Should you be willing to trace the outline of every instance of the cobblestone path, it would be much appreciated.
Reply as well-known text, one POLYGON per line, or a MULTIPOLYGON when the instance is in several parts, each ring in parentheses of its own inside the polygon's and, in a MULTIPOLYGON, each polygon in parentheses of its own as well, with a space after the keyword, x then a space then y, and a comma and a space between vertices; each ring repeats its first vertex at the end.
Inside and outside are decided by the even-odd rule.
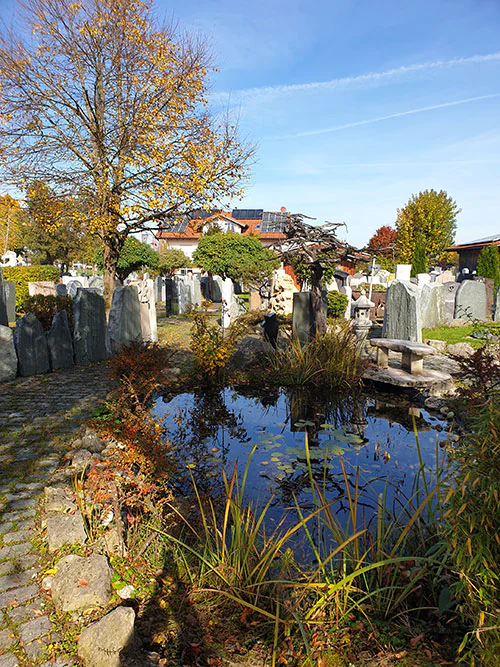
POLYGON ((44 611, 44 602, 34 579, 39 571, 37 551, 32 542, 38 538, 35 517, 43 489, 80 427, 93 411, 99 399, 104 397, 109 387, 105 363, 48 374, 18 379, 0 385, 0 667, 23 667, 35 665, 57 666, 72 665, 72 661, 48 662, 44 647, 49 643, 57 641, 57 632, 44 611))

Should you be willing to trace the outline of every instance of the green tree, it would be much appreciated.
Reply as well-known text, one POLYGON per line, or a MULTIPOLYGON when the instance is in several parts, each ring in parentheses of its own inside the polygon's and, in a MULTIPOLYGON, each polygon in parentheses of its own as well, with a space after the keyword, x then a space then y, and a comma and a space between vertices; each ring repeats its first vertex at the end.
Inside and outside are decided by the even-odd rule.
POLYGON ((224 197, 240 194, 247 161, 255 149, 239 140, 237 127, 230 118, 213 116, 208 110, 209 77, 213 70, 209 50, 204 40, 186 34, 159 19, 150 0, 21 0, 15 28, 0 28, 0 165, 4 176, 16 184, 40 179, 60 193, 85 190, 89 193, 88 230, 99 235, 102 246, 106 306, 110 307, 116 269, 123 243, 130 234, 153 227, 166 216, 208 206, 224 197))
POLYGON ((426 250, 424 245, 420 239, 416 242, 415 250, 412 259, 411 277, 416 277, 420 273, 427 273, 428 267, 426 250))
POLYGON ((197 248, 193 254, 193 261, 195 265, 212 274, 238 281, 242 281, 250 285, 258 285, 266 278, 270 277, 274 269, 279 267, 280 261, 276 253, 268 248, 264 248, 258 238, 253 236, 245 236, 235 233, 225 233, 216 231, 205 235, 201 237, 197 248))
POLYGON ((498 246, 485 246, 481 251, 479 255, 476 270, 478 276, 494 279, 495 290, 500 284, 500 263, 498 246))
POLYGON ((182 250, 168 248, 159 252, 158 271, 161 275, 170 276, 178 269, 190 267, 192 266, 192 262, 182 250))
POLYGON ((77 260, 90 261, 98 241, 95 237, 88 234, 86 226, 83 221, 85 214, 82 208, 82 202, 75 198, 67 196, 57 196, 51 188, 41 181, 34 181, 28 187, 26 193, 26 206, 22 214, 23 244, 31 255, 33 264, 53 264, 56 260, 60 262, 62 271, 66 270, 72 262, 77 260))
MULTIPOLYGON (((128 237, 124 243, 121 250, 116 269, 116 276, 122 281, 126 279, 132 272, 137 271, 143 268, 154 270, 158 269, 159 256, 157 252, 147 244, 140 241, 133 237, 128 237)), ((100 246, 95 253, 94 261, 102 271, 103 265, 103 251, 100 246)))
POLYGON ((411 262, 414 255, 417 242, 420 238, 425 247, 428 259, 432 261, 446 258, 445 249, 453 244, 456 230, 456 219, 460 211, 455 201, 443 190, 438 192, 432 189, 412 196, 404 208, 398 209, 396 222, 397 234, 396 247, 398 256, 402 261, 411 262))

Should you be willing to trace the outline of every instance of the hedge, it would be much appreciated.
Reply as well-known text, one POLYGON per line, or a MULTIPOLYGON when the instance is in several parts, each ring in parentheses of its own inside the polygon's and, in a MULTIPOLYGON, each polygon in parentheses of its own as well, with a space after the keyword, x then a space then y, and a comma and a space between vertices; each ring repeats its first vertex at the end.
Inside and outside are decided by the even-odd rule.
POLYGON ((60 275, 58 267, 50 265, 37 265, 35 266, 2 267, 3 276, 6 281, 13 281, 16 286, 16 311, 21 311, 24 301, 29 297, 28 282, 49 281, 58 282, 60 275))

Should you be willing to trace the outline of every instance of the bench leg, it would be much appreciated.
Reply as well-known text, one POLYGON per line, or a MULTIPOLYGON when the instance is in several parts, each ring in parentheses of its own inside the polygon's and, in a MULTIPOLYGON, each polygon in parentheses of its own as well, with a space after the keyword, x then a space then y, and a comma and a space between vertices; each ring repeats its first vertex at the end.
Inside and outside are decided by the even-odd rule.
POLYGON ((380 347, 378 347, 377 350, 377 366, 380 368, 388 368, 389 362, 389 357, 388 350, 380 347))
POLYGON ((423 372, 423 357, 414 353, 415 352, 406 351, 402 353, 402 368, 408 372, 413 375, 421 375, 423 372))

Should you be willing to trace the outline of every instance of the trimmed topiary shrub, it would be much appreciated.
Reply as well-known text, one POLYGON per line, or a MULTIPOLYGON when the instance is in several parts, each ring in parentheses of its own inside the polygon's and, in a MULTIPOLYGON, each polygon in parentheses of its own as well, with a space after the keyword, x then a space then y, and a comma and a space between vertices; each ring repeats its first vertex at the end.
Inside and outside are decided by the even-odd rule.
POLYGON ((339 292, 331 291, 328 292, 328 296, 327 313, 328 317, 336 318, 337 319, 343 317, 348 305, 348 297, 344 294, 339 292))
POLYGON ((14 282, 16 286, 16 311, 21 311, 25 300, 29 297, 28 282, 51 281, 58 282, 60 274, 59 270, 56 266, 48 265, 38 265, 36 266, 28 266, 6 267, 2 268, 3 275, 5 280, 14 282))

